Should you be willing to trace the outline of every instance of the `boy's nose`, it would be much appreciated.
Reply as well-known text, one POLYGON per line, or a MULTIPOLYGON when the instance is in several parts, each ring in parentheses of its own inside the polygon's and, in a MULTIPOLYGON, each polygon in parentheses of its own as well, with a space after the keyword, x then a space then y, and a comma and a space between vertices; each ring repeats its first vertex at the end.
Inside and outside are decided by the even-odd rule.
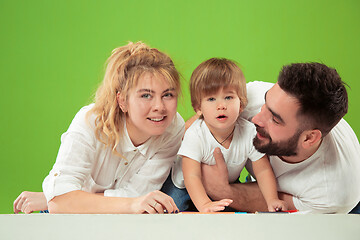
POLYGON ((222 103, 219 103, 217 107, 217 110, 226 110, 226 105, 222 103))

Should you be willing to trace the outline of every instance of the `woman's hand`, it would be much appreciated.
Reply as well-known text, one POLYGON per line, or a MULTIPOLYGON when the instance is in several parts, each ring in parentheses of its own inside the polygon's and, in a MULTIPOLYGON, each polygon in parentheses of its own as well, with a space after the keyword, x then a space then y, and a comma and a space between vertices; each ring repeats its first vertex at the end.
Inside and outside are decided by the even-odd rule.
POLYGON ((159 213, 159 214, 166 213, 171 213, 178 212, 179 210, 176 205, 173 199, 169 196, 162 192, 157 190, 149 193, 147 195, 135 198, 132 204, 131 203, 132 212, 137 213, 146 213, 150 214, 159 213))
POLYGON ((27 214, 36 211, 47 210, 47 201, 43 193, 44 192, 31 192, 23 191, 17 198, 14 202, 13 207, 14 213, 16 213, 23 212, 27 214))

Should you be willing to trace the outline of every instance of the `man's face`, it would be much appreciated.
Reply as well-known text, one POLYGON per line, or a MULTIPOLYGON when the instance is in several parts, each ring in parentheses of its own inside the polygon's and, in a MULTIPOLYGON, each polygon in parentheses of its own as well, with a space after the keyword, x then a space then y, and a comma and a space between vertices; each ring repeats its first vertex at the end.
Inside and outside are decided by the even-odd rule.
POLYGON ((289 95, 280 88, 278 84, 276 84, 265 94, 265 103, 261 109, 260 113, 253 117, 252 121, 256 126, 257 134, 253 142, 255 147, 258 151, 269 155, 284 156, 296 156, 299 144, 299 139, 302 132, 299 127, 299 123, 296 116, 299 106, 297 99, 289 95))

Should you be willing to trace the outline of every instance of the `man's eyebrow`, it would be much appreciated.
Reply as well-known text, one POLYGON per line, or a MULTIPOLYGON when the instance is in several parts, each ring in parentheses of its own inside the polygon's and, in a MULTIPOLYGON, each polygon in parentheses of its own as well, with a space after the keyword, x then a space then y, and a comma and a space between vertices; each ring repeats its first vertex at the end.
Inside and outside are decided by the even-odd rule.
POLYGON ((266 103, 266 98, 268 91, 265 93, 265 105, 266 107, 271 113, 279 122, 284 123, 284 121, 280 115, 275 112, 270 108, 269 107, 266 103))

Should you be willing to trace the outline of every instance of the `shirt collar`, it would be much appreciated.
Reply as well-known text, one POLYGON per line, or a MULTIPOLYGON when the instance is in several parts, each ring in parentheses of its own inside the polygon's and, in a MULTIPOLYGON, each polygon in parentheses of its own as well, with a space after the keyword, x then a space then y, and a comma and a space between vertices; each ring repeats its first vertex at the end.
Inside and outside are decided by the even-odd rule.
POLYGON ((120 144, 118 144, 122 146, 119 146, 121 150, 124 154, 130 152, 138 151, 144 156, 146 155, 147 151, 151 144, 154 140, 154 137, 150 137, 146 142, 141 145, 137 147, 134 146, 129 136, 126 126, 126 121, 124 124, 124 130, 123 137, 120 144))

